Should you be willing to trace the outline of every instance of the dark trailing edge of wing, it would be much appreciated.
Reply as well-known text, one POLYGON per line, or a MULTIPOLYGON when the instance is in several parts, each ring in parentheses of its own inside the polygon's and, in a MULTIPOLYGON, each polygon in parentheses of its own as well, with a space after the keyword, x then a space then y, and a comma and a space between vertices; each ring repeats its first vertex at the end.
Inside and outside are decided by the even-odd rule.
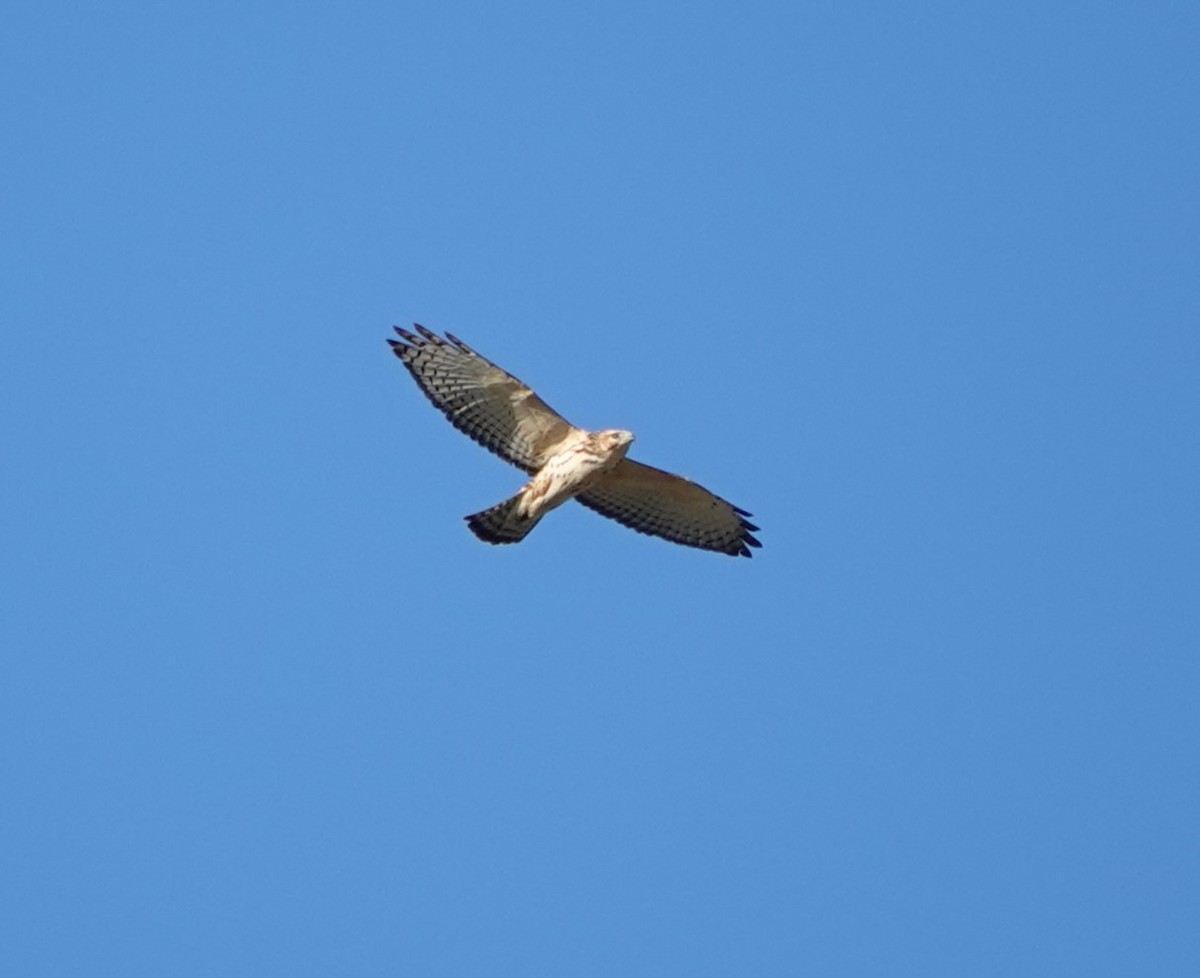
POLYGON ((761 548, 763 544, 750 533, 761 529, 744 518, 753 514, 730 504, 735 513, 738 514, 741 530, 739 541, 742 545, 735 555, 751 558, 752 554, 748 548, 761 548))
POLYGON ((420 335, 419 337, 400 327, 393 326, 394 331, 399 335, 404 342, 388 339, 387 341, 397 355, 401 355, 398 349, 421 346, 425 342, 443 346, 447 345, 447 340, 461 351, 476 356, 480 356, 477 352, 455 336, 447 332, 444 338, 433 332, 420 324, 414 323, 414 327, 420 335))
MULTIPOLYGON (((748 511, 729 504, 735 513, 741 518, 740 523, 742 530, 741 541, 749 547, 762 548, 762 543, 750 534, 759 531, 760 527, 750 522, 744 518, 754 515, 748 511)), ((740 552, 742 556, 751 557, 752 555, 744 546, 740 552)))

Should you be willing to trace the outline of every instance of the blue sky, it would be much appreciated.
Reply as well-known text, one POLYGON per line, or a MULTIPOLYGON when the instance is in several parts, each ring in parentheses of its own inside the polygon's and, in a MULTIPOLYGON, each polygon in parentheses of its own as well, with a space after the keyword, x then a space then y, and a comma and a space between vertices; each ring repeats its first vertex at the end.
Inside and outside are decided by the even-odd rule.
POLYGON ((1192 975, 1200 973, 1197 443, 1200 367, 1200 16, 1192 4, 35 4, 17 3, 6 17, 0 152, 4 351, 0 364, 0 605, 4 973, 26 975, 1192 975), (393 323, 453 332, 518 375, 578 425, 633 429, 635 458, 688 475, 754 513, 764 545, 751 562, 688 550, 632 533, 574 505, 555 512, 518 548, 485 547, 460 520, 514 492, 522 475, 467 441, 431 409, 384 343, 393 323))

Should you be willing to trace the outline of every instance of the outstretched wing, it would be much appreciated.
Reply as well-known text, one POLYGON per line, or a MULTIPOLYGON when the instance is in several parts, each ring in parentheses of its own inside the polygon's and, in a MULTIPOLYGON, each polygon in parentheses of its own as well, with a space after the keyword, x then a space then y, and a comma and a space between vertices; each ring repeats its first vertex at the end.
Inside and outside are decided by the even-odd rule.
POLYGON ((489 450, 528 472, 536 471, 559 443, 575 429, 519 380, 478 354, 459 339, 449 334, 444 339, 422 326, 415 325, 419 337, 395 326, 401 341, 388 340, 394 352, 403 362, 429 399, 455 426, 489 450))
POLYGON ((582 504, 641 533, 657 536, 676 543, 735 556, 751 557, 750 548, 762 546, 750 533, 759 529, 744 519, 749 514, 687 479, 625 458, 583 493, 575 497, 582 504))

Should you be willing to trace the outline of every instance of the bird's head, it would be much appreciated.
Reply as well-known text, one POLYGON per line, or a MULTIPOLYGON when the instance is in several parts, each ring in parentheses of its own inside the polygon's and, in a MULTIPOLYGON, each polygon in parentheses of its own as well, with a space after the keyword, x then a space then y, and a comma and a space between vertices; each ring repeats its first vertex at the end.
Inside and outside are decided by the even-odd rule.
POLYGON ((598 439, 603 448, 609 452, 615 453, 618 458, 623 456, 635 439, 633 433, 626 430, 616 429, 610 429, 598 432, 598 439))

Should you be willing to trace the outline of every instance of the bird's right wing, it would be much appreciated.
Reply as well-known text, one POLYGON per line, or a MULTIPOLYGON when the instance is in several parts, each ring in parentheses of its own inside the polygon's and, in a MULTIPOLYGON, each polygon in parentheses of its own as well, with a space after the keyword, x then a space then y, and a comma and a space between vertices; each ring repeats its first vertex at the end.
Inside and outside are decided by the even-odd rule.
POLYGON ((400 341, 388 340, 396 356, 400 358, 431 402, 460 430, 494 453, 528 472, 537 471, 556 447, 575 429, 521 381, 481 356, 450 333, 445 339, 416 324, 418 336, 396 327, 400 341))

